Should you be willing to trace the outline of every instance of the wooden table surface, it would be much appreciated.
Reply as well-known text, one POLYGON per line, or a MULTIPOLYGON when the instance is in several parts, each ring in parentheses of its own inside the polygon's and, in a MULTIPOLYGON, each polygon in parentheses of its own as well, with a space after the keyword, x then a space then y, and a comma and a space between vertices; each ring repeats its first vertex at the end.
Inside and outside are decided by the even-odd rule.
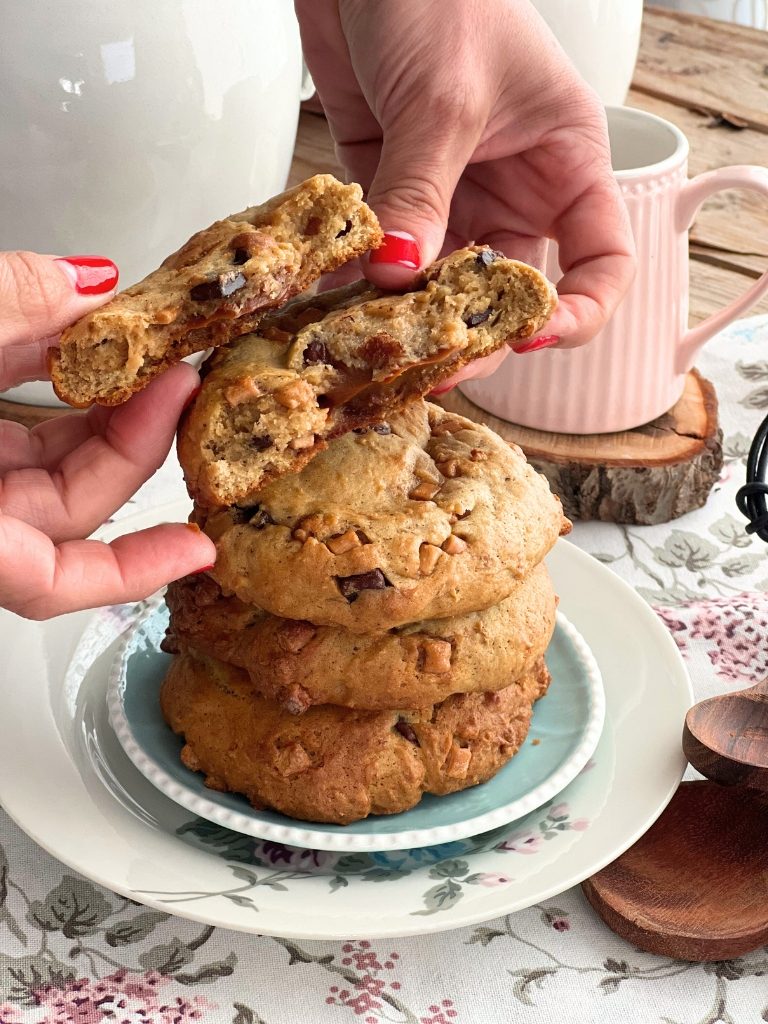
MULTIPOLYGON (((628 104, 655 113, 677 124, 686 133, 691 145, 690 175, 729 164, 760 164, 768 167, 768 34, 762 31, 650 7, 645 11, 640 51, 628 104)), ((696 323, 742 293, 768 266, 768 200, 753 193, 729 191, 717 194, 704 205, 691 231, 691 321, 696 323)), ((302 112, 290 180, 292 184, 322 170, 341 175, 326 123, 321 115, 302 112)), ((755 307, 753 312, 768 312, 768 297, 755 307)))

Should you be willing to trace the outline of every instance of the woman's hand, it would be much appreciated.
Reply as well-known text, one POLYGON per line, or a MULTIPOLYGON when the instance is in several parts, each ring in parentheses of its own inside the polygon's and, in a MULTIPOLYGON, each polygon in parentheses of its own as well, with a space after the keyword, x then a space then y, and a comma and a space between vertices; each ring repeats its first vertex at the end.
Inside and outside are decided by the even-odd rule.
MULTIPOLYGON (((587 343, 607 321, 631 281, 634 270, 634 247, 625 208, 612 173, 604 112, 595 94, 586 86, 529 0, 295 0, 306 58, 327 115, 339 158, 351 178, 360 182, 389 237, 364 268, 367 277, 385 288, 406 285, 417 268, 468 242, 487 243, 508 255, 543 268, 546 238, 556 239, 564 275, 558 286, 561 304, 541 336, 515 348, 522 353, 555 344, 566 348, 587 343)), ((461 376, 481 376, 496 368, 504 352, 468 367, 461 376)))
MULTIPOLYGON (((160 526, 119 538, 110 545, 83 539, 120 507, 166 459, 181 410, 199 384, 193 368, 181 363, 124 405, 113 409, 94 407, 85 414, 58 417, 30 430, 10 421, 0 420, 0 605, 28 618, 41 619, 81 608, 140 599, 172 579, 210 565, 215 560, 215 546, 202 533, 182 524, 160 526)), ((0 258, 0 390, 47 377, 45 353, 64 327, 111 297, 117 282, 117 270, 109 260, 74 257, 66 261, 30 253, 1 253, 0 258)))

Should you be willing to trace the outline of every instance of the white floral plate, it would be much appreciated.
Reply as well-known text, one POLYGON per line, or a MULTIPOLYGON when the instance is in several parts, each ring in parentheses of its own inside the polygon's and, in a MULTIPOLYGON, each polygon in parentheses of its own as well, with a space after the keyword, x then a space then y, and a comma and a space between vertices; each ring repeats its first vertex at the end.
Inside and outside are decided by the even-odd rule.
MULTIPOLYGON (((685 764, 680 747, 681 725, 692 698, 687 676, 674 642, 646 604, 609 570, 567 542, 559 542, 548 561, 563 610, 591 647, 603 675, 607 715, 601 740, 587 768, 553 802, 513 824, 478 837, 415 851, 343 854, 297 849, 239 834, 193 816, 155 789, 128 760, 109 725, 104 694, 118 639, 147 609, 146 603, 72 614, 47 623, 28 622, 0 613, 0 645, 4 661, 0 747, 0 802, 8 814, 38 843, 71 868, 133 900, 216 926, 285 937, 326 939, 409 935, 475 924, 547 899, 588 877, 629 847, 658 817, 678 785, 685 764)), ((186 503, 176 503, 116 523, 102 531, 106 539, 162 521, 186 519, 186 503)))
POLYGON ((318 850, 350 852, 412 849, 462 839, 511 823, 551 799, 576 777, 595 750, 604 724, 605 700, 599 669, 589 647, 562 613, 558 613, 556 629, 547 653, 547 662, 553 678, 547 695, 536 703, 528 739, 518 754, 486 784, 444 797, 425 796, 415 808, 397 815, 374 816, 347 826, 298 822, 273 811, 255 811, 242 796, 205 789, 202 776, 183 767, 180 758, 181 742, 164 723, 159 705, 159 690, 171 659, 159 649, 168 623, 168 611, 159 597, 147 614, 130 629, 118 649, 109 682, 107 700, 110 724, 130 760, 160 791, 193 813, 229 829, 259 838, 318 850))

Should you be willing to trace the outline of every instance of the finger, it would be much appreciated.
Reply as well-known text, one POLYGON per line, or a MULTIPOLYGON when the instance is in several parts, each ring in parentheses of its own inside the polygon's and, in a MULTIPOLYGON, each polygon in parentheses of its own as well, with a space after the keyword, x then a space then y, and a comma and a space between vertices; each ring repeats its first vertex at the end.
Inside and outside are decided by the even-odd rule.
POLYGON ((481 359, 474 361, 461 368, 458 372, 439 385, 431 394, 437 397, 453 389, 456 385, 465 380, 483 378, 491 375, 501 364, 508 355, 510 350, 506 347, 481 359))
POLYGON ((484 244, 512 259, 520 261, 542 270, 545 269, 548 239, 519 234, 512 234, 508 232, 498 231, 486 235, 475 240, 479 244, 484 244))
POLYGON ((51 540, 28 524, 0 514, 0 605, 27 618, 42 619, 80 609, 143 599, 169 581, 212 565, 215 559, 215 546, 203 533, 188 525, 163 525, 119 538, 108 545, 97 541, 70 541, 56 548, 51 540))
POLYGON ((65 417, 65 429, 59 437, 55 421, 31 433, 31 467, 6 472, 0 486, 0 510, 26 522, 60 542, 87 535, 113 511, 122 505, 165 460, 172 442, 176 425, 184 405, 199 384, 198 374, 191 366, 182 363, 156 379, 144 390, 116 409, 94 408, 83 418, 87 431, 82 430, 78 417, 65 417), (62 447, 77 443, 75 447, 58 461, 62 447))
MULTIPOLYGON (((119 275, 113 261, 100 257, 57 257, 27 252, 0 252, 0 307, 2 314, 0 325, 0 353, 6 347, 37 341, 58 334, 62 329, 104 302, 114 293, 119 275)), ((17 352, 9 363, 6 355, 0 363, 0 387, 10 387, 8 375, 18 360, 17 352)))
POLYGON ((0 391, 31 381, 48 380, 49 376, 47 350, 58 343, 58 335, 50 338, 46 337, 0 347, 0 391))
POLYGON ((425 111, 420 103, 414 103, 385 127, 380 161, 367 198, 378 217, 385 234, 384 244, 364 261, 366 275, 373 283, 386 288, 396 288, 408 285, 416 270, 433 262, 439 254, 446 234, 452 196, 461 175, 476 146, 480 130, 479 120, 461 111, 454 111, 449 119, 445 110, 425 111), (452 123, 452 131, 445 132, 444 123, 452 123))
POLYGON ((542 333, 560 336, 559 348, 577 347, 589 341, 604 327, 631 283, 635 272, 634 244, 626 209, 615 181, 611 176, 600 180, 578 198, 555 223, 554 234, 559 246, 559 261, 564 273, 557 287, 560 300, 558 308, 542 333))

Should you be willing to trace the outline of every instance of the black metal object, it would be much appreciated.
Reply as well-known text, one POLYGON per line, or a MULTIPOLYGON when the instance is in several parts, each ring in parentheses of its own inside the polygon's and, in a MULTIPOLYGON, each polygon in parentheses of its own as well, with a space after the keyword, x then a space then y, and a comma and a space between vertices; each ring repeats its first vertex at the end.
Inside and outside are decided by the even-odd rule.
POLYGON ((736 501, 740 511, 750 521, 746 528, 747 533, 756 535, 762 540, 768 543, 768 415, 758 429, 750 449, 747 462, 747 483, 740 488, 736 496, 736 501))

